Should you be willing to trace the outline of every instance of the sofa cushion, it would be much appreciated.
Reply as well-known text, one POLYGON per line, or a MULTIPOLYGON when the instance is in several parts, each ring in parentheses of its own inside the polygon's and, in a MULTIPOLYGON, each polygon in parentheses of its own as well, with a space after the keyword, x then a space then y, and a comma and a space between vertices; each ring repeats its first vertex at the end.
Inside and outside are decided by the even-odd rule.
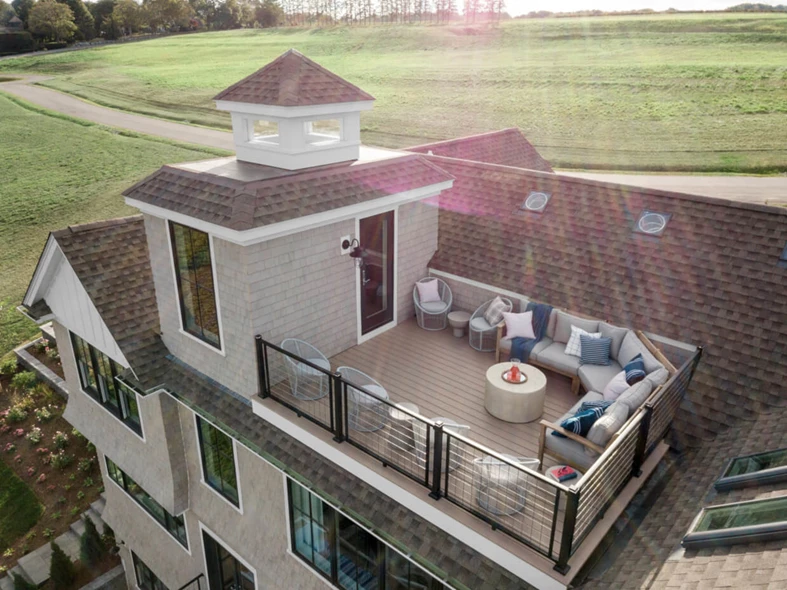
MULTIPOLYGON (((622 370, 616 361, 610 361, 610 365, 581 365, 578 371, 578 375, 583 386, 587 391, 595 391, 604 392, 608 385, 622 370)), ((629 387, 623 379, 625 387, 620 390, 621 392, 629 387)), ((615 397, 604 397, 609 400, 614 401, 615 397)))
MULTIPOLYGON (((531 352, 531 357, 536 359, 537 353, 543 350, 552 344, 552 339, 545 337, 537 343, 536 343, 531 352)), ((511 350, 512 340, 511 338, 505 337, 500 340, 500 351, 508 353, 511 350)))
POLYGON ((638 354, 642 353, 646 373, 650 373, 663 366, 652 354, 645 345, 633 331, 629 331, 624 338, 618 354, 617 360, 621 366, 624 366, 638 354))
POLYGON ((547 327, 546 336, 550 338, 550 340, 554 340, 554 336, 556 324, 558 313, 558 309, 553 309, 550 314, 549 321, 547 327))
POLYGON ((651 382, 648 380, 643 380, 631 386, 631 387, 621 394, 617 401, 628 406, 630 415, 644 403, 652 391, 653 387, 651 382))
POLYGON ((598 331, 601 332, 602 336, 611 338, 612 342, 610 350, 610 355, 612 359, 617 359, 622 342, 629 330, 625 328, 618 327, 604 322, 600 322, 598 331))
POLYGON ((539 363, 565 373, 576 375, 580 367, 580 358, 565 354, 565 343, 558 342, 554 342, 536 354, 536 359, 539 363))
POLYGON ((597 338, 582 334, 580 337, 581 346, 580 355, 582 365, 601 365, 608 366, 612 362, 610 358, 610 350, 612 338, 602 336, 597 338))
POLYGON ((494 328, 488 323, 484 317, 480 316, 479 317, 473 318, 470 323, 470 327, 474 330, 479 331, 488 331, 494 328))
POLYGON ((625 371, 621 370, 619 373, 615 374, 603 389, 603 396, 605 400, 617 400, 621 394, 628 390, 630 386, 626 381, 626 376, 625 371))
POLYGON ((553 436, 545 436, 545 448, 560 456, 567 462, 585 471, 593 464, 598 455, 591 450, 589 454, 585 452, 586 447, 575 441, 568 438, 564 438, 553 436))
POLYGON ((581 328, 571 325, 571 335, 566 345, 565 350, 566 354, 569 354, 573 356, 581 357, 581 338, 583 335, 592 337, 593 338, 600 338, 601 336, 600 332, 590 333, 581 328))
POLYGON ((669 377, 669 371, 665 367, 661 367, 647 375, 646 380, 649 380, 652 384, 654 389, 659 386, 665 384, 669 377))
POLYGON ((644 361, 641 354, 638 354, 628 362, 624 367, 624 371, 626 376, 626 380, 629 385, 632 385, 641 381, 647 376, 644 367, 644 361))
POLYGON ((593 425, 587 435, 588 440, 602 447, 606 447, 614 434, 617 433, 627 420, 629 415, 629 409, 627 405, 619 402, 614 402, 605 412, 593 425))
POLYGON ((571 336, 571 325, 575 326, 584 330, 588 333, 594 333, 598 331, 599 322, 595 320, 587 320, 570 315, 558 310, 553 340, 556 342, 568 343, 571 336))
POLYGON ((501 297, 497 296, 489 303, 483 315, 484 318, 490 326, 497 326, 503 319, 503 313, 511 310, 509 306, 501 297))
POLYGON ((448 308, 448 304, 440 300, 437 301, 421 303, 421 308, 428 313, 437 314, 444 312, 448 308))

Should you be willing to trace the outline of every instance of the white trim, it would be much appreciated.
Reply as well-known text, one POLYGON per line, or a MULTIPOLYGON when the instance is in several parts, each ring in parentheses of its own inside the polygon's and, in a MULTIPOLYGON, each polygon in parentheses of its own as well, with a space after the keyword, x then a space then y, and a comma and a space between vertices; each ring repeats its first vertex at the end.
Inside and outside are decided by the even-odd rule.
POLYGON ((483 283, 470 279, 442 271, 433 269, 428 269, 429 274, 463 283, 471 286, 491 291, 498 294, 514 298, 530 301, 530 297, 522 294, 513 292, 505 289, 501 289, 488 284, 483 283))
MULTIPOLYGON (((361 278, 361 273, 360 269, 356 267, 356 303, 357 311, 356 315, 357 319, 357 345, 365 342, 389 330, 398 324, 398 250, 399 218, 399 205, 393 209, 394 236, 393 237, 393 295, 391 304, 393 305, 393 315, 392 320, 373 330, 365 334, 362 333, 362 319, 361 278)), ((390 208, 378 212, 363 216, 356 217, 355 222, 355 236, 360 237, 360 220, 364 219, 385 213, 390 212, 390 208)))
POLYGON ((210 578, 207 565, 207 560, 204 542, 203 532, 207 532, 214 540, 222 545, 233 557, 239 561, 254 574, 254 580, 255 590, 259 590, 259 580, 257 571, 243 558, 221 537, 215 533, 201 521, 197 518, 200 531, 200 542, 202 546, 203 561, 205 577, 208 590, 210 590, 210 578))
MULTIPOLYGON (((220 308, 216 270, 216 264, 213 243, 213 236, 208 233, 212 275, 219 333, 220 349, 188 332, 184 329, 183 322, 182 295, 179 287, 178 282, 174 252, 172 241, 172 220, 165 219, 165 226, 166 240, 168 244, 170 263, 170 267, 172 271, 174 290, 176 296, 177 314, 179 322, 179 333, 208 348, 216 353, 226 357, 226 353, 224 349, 224 339, 220 308)), ((175 221, 177 223, 191 229, 193 226, 175 221)))
POLYGON ((229 242, 243 246, 247 246, 354 218, 358 216, 371 216, 374 211, 389 210, 399 205, 432 197, 453 186, 453 180, 446 181, 356 204, 242 231, 234 230, 180 213, 145 203, 125 196, 126 204, 150 215, 194 228, 229 242))
POLYGON ((29 286, 22 302, 24 305, 31 306, 38 298, 37 296, 53 258, 57 252, 62 255, 62 252, 54 237, 50 234, 39 262, 35 270, 29 286))
POLYGON ((207 488, 236 511, 243 515, 243 506, 240 479, 240 472, 238 462, 237 441, 232 437, 217 426, 201 417, 196 413, 192 411, 194 418, 195 435, 197 446, 197 452, 199 460, 200 483, 207 488), (205 420, 210 426, 220 431, 232 441, 233 455, 233 459, 235 468, 236 484, 238 491, 238 506, 236 506, 228 499, 205 480, 204 467, 204 458, 202 452, 202 445, 200 444, 199 419, 205 420))
POLYGON ((493 561, 516 576, 541 589, 548 590, 565 590, 566 586, 534 566, 528 563, 471 528, 459 522, 436 507, 434 502, 427 502, 423 497, 412 494, 363 464, 347 455, 340 449, 322 440, 307 430, 268 408, 256 399, 252 399, 253 410, 255 414, 317 452, 335 464, 351 473, 395 501, 404 506, 493 561))
MULTIPOLYGON (((178 539, 157 520, 128 492, 124 489, 109 475, 106 463, 107 456, 104 452, 104 467, 107 471, 106 478, 115 486, 136 506, 156 524, 166 532, 168 536, 175 544, 186 552, 190 556, 192 555, 191 548, 191 541, 189 535, 187 520, 184 515, 184 530, 186 534, 187 547, 183 546, 178 539)), ((110 458, 111 461, 120 468, 115 461, 110 458)), ((146 494, 150 495, 147 491, 143 489, 146 494)), ((168 512, 165 507, 164 509, 167 513, 168 512)), ((180 514, 185 514, 185 511, 180 514)))
POLYGON ((223 100, 215 100, 217 110, 227 111, 246 115, 265 116, 286 119, 295 119, 305 117, 309 117, 333 115, 363 111, 372 109, 375 100, 371 100, 303 106, 290 106, 266 105, 223 100))

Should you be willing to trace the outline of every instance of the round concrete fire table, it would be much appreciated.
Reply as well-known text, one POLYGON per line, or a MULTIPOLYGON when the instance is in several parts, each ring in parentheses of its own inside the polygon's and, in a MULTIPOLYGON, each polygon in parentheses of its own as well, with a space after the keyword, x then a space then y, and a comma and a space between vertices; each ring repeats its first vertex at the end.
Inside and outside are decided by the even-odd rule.
POLYGON ((546 380, 544 373, 534 366, 520 363, 519 369, 527 378, 524 383, 509 383, 503 379, 503 373, 509 370, 512 366, 512 362, 503 362, 491 366, 486 372, 485 408, 492 415, 504 421, 515 423, 522 423, 534 421, 542 415, 545 396, 546 380))

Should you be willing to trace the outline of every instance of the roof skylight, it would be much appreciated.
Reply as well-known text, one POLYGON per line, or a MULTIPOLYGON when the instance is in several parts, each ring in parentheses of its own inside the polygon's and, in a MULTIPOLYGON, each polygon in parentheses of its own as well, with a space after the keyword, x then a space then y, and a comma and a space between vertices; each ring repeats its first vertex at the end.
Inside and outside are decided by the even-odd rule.
POLYGON ((737 457, 731 460, 721 477, 713 484, 717 490, 722 491, 752 485, 763 485, 787 480, 787 448, 777 450, 737 457))
POLYGON ((671 216, 670 214, 662 213, 653 211, 645 210, 640 216, 637 222, 636 230, 637 232, 653 236, 660 236, 664 231, 671 216))
POLYGON ((521 208, 525 210, 540 213, 544 211, 548 203, 551 196, 551 193, 539 191, 531 191, 521 208))
POLYGON ((787 538, 787 497, 773 498, 708 507, 703 509, 693 523, 687 535, 683 538, 682 545, 686 548, 700 548, 748 542, 757 542, 787 538))

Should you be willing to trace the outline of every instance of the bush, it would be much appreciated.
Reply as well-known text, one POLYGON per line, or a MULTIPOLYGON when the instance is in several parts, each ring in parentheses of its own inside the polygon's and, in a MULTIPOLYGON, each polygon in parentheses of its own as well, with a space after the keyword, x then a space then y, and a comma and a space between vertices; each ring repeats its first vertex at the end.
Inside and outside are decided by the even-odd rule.
POLYGON ((11 356, 3 360, 0 364, 0 375, 12 375, 16 372, 17 368, 17 361, 15 356, 11 356))
POLYGON ((106 549, 96 528, 94 523, 91 518, 84 516, 85 529, 81 537, 80 548, 80 558, 82 562, 92 566, 96 565, 105 555, 106 549))
POLYGON ((55 414, 50 411, 49 407, 43 407, 35 410, 34 413, 38 422, 47 422, 51 420, 55 417, 55 414))
POLYGON ((50 50, 66 48, 69 44, 66 42, 49 42, 44 44, 44 48, 47 50, 50 50))
POLYGON ((40 428, 34 426, 28 433, 25 437, 33 446, 39 444, 42 438, 42 432, 40 428))
POLYGON ((92 471, 94 467, 95 463, 95 458, 84 458, 79 460, 78 466, 78 470, 84 473, 88 473, 92 471))
POLYGON ((14 590, 37 590, 37 586, 29 581, 18 573, 12 573, 14 590))
POLYGON ((64 433, 58 430, 52 438, 52 443, 55 449, 61 450, 65 448, 68 444, 68 436, 64 433))
POLYGON ((51 541, 52 554, 50 568, 50 577, 56 590, 64 590, 71 587, 74 582, 76 577, 76 573, 74 565, 70 559, 55 541, 51 541))
POLYGON ((12 386, 20 390, 28 390, 33 388, 37 381, 37 376, 32 371, 23 371, 18 373, 13 377, 11 382, 12 386))
POLYGON ((24 421, 27 418, 28 414, 23 404, 16 404, 9 409, 6 416, 6 421, 9 423, 15 423, 24 421))
POLYGON ((113 529, 106 523, 104 523, 102 538, 106 546, 110 547, 114 547, 116 545, 115 536, 113 529))
POLYGON ((73 463, 75 456, 66 454, 62 449, 56 453, 51 453, 49 457, 49 462, 51 466, 58 469, 63 470, 73 463))

